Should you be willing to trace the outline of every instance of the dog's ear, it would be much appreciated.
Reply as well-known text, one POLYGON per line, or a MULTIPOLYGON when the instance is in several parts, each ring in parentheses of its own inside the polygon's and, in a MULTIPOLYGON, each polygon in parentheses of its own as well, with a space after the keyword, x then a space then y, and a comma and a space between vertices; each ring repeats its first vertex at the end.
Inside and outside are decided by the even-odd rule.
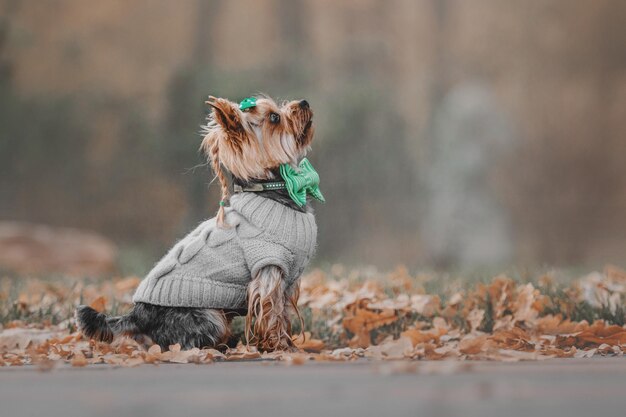
POLYGON ((213 108, 214 118, 226 131, 233 131, 238 132, 242 130, 242 124, 239 110, 237 105, 225 99, 209 96, 209 99, 205 102, 213 108))

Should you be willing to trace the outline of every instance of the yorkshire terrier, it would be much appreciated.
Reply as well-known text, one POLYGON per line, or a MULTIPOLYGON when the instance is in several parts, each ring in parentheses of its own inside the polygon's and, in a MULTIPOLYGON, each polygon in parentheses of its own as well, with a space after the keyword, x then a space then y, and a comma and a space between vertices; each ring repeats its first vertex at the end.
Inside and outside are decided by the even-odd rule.
POLYGON ((245 314, 245 336, 247 343, 263 351, 293 349, 290 312, 294 312, 301 320, 297 306, 300 276, 315 252, 317 229, 309 197, 324 201, 318 187, 319 177, 305 157, 314 137, 313 113, 306 99, 279 104, 267 96, 248 97, 238 104, 228 100, 210 96, 207 102, 211 107, 200 148, 206 155, 221 187, 221 201, 216 217, 202 223, 168 252, 142 281, 133 298, 134 305, 128 314, 112 318, 87 306, 79 306, 75 312, 78 329, 88 338, 109 342, 120 334, 140 340, 147 337, 165 349, 177 342, 184 349, 199 347, 224 348, 231 338, 230 323, 234 315, 245 314), (229 185, 228 173, 232 178, 233 196, 229 185))

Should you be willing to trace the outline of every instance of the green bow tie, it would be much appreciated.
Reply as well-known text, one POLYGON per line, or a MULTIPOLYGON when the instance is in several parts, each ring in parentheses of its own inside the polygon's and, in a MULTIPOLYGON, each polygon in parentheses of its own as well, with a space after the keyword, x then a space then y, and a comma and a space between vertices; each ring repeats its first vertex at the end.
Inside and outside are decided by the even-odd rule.
POLYGON ((326 202, 319 188, 319 176, 311 164, 305 157, 300 163, 297 170, 287 163, 280 166, 280 173, 285 182, 285 185, 289 195, 294 202, 301 207, 305 205, 307 193, 321 202, 326 202))

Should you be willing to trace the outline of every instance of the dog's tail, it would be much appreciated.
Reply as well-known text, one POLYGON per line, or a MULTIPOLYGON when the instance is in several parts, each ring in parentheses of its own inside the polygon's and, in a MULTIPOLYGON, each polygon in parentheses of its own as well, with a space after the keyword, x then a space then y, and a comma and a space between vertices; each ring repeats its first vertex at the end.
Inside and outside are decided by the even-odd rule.
POLYGON ((131 314, 123 316, 109 317, 102 313, 100 313, 91 307, 83 305, 76 308, 75 317, 78 328, 81 333, 88 338, 96 340, 110 343, 116 335, 123 334, 129 336, 135 335, 141 332, 135 323, 131 314))

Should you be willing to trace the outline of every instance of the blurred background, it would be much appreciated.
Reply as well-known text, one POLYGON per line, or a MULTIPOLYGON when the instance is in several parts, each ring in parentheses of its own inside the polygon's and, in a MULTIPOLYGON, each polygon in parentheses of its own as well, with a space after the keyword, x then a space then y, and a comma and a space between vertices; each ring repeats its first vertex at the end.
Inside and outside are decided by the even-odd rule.
POLYGON ((214 215, 219 197, 218 185, 209 186, 212 175, 197 150, 207 109, 203 103, 208 93, 238 101, 259 91, 280 99, 306 98, 314 108, 317 134, 310 158, 320 173, 327 205, 316 204, 319 229, 318 264, 339 262, 388 268, 401 263, 413 268, 467 268, 520 265, 583 266, 623 262, 626 257, 626 3, 622 0, 331 0, 106 0, 0 0, 0 268, 54 270, 85 264, 78 274, 115 270, 143 273, 160 254, 201 220, 214 215))

